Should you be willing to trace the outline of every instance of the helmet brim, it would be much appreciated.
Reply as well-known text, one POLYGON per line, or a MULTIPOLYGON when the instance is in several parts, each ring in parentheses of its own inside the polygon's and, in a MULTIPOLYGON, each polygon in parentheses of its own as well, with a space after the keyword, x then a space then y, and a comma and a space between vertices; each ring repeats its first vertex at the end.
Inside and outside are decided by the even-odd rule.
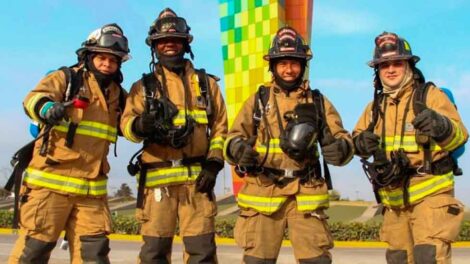
POLYGON ((122 62, 124 62, 129 60, 132 58, 130 54, 123 52, 121 52, 105 48, 93 47, 83 47, 79 49, 76 52, 77 55, 80 56, 85 52, 88 51, 88 52, 105 53, 112 54, 121 58, 122 62))
POLYGON ((280 54, 271 54, 273 55, 268 54, 263 56, 263 59, 267 61, 269 61, 273 59, 286 58, 296 58, 303 59, 308 61, 308 60, 312 59, 312 55, 308 54, 296 53, 284 53, 280 54))
POLYGON ((420 61, 420 57, 413 55, 396 55, 394 56, 388 56, 383 58, 371 60, 367 64, 369 67, 374 68, 381 63, 389 61, 406 60, 410 60, 415 64, 420 61))

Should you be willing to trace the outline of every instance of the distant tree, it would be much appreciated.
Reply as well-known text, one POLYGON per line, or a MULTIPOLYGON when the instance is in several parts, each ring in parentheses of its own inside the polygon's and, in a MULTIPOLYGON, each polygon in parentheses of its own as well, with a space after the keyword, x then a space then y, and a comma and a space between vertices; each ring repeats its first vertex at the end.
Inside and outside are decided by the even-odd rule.
POLYGON ((119 190, 117 190, 114 196, 117 197, 132 197, 132 191, 130 187, 129 187, 127 183, 122 183, 119 190))
POLYGON ((340 192, 334 189, 330 191, 329 192, 329 200, 332 201, 339 201, 341 198, 341 196, 340 192))

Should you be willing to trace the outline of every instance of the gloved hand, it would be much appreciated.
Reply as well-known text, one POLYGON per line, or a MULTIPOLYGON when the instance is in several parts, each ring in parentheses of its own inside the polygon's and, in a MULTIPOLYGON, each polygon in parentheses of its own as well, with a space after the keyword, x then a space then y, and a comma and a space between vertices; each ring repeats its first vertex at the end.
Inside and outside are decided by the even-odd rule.
POLYGON ((369 157, 379 148, 380 141, 380 137, 373 133, 369 131, 365 130, 353 139, 356 151, 360 156, 364 156, 369 157))
POLYGON ((44 119, 47 124, 52 125, 56 125, 65 117, 66 113, 66 106, 62 103, 47 101, 41 108, 40 113, 40 117, 44 119))
POLYGON ((245 140, 241 138, 236 138, 231 141, 229 147, 229 153, 233 160, 238 166, 243 167, 252 167, 256 166, 257 162, 257 158, 260 154, 254 150, 253 147, 256 141, 256 137, 252 136, 249 140, 245 140))
POLYGON ((433 110, 428 108, 421 102, 416 102, 416 106, 425 109, 419 113, 412 122, 413 126, 423 134, 429 136, 433 138, 438 142, 444 141, 448 137, 449 137, 452 132, 452 125, 450 120, 442 115, 433 110))
POLYGON ((296 121, 298 122, 296 123, 312 122, 310 123, 316 124, 317 122, 317 116, 315 108, 315 105, 312 103, 306 103, 302 104, 298 104, 294 109, 294 112, 297 117, 296 121))
POLYGON ((147 137, 153 134, 157 130, 156 121, 156 112, 148 112, 144 111, 141 116, 137 117, 133 124, 133 129, 136 134, 140 137, 147 137))
POLYGON ((214 187, 216 183, 216 179, 218 172, 222 169, 224 165, 221 161, 213 160, 208 160, 202 164, 202 169, 197 179, 196 180, 196 191, 202 193, 206 193, 210 200, 211 198, 212 200, 212 195, 214 187))
POLYGON ((350 147, 348 143, 345 139, 339 138, 335 138, 331 133, 328 127, 323 128, 323 134, 321 142, 321 147, 322 155, 326 162, 329 164, 336 166, 342 165, 342 164, 347 158, 350 152, 350 147))

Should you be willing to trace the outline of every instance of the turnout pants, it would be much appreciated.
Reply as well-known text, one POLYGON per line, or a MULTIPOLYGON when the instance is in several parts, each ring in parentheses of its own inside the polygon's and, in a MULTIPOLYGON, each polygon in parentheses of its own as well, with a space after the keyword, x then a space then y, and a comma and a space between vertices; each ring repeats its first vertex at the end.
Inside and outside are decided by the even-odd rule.
POLYGON ((451 244, 456 238, 460 230, 460 226, 463 219, 464 211, 463 205, 459 201, 455 199, 451 193, 443 193, 427 197, 419 203, 404 209, 385 209, 384 215, 384 219, 380 235, 382 241, 387 242, 389 246, 386 253, 387 264, 403 264, 407 263, 412 264, 438 264, 451 263, 451 244))
POLYGON ((215 222, 214 218, 217 212, 215 200, 209 200, 206 194, 196 192, 194 183, 178 185, 160 188, 146 188, 143 209, 138 209, 136 213, 136 218, 142 223, 141 232, 144 242, 139 255, 139 262, 144 264, 151 263, 171 263, 171 254, 173 238, 175 234, 177 223, 179 224, 179 234, 182 238, 184 247, 184 263, 217 263, 215 239, 215 222))
POLYGON ((62 231, 66 231, 70 247, 71 263, 108 263, 109 241, 105 234, 111 233, 111 220, 106 197, 73 196, 56 193, 45 188, 36 190, 24 189, 20 209, 20 226, 19 235, 9 259, 9 263, 31 263, 38 264, 47 263, 51 254, 62 231))
POLYGON ((321 264, 327 264, 331 263, 331 255, 329 251, 333 246, 333 240, 326 221, 326 216, 322 210, 318 210, 313 213, 303 213, 297 210, 297 204, 295 196, 291 196, 282 206, 279 210, 270 215, 265 215, 250 209, 246 210, 242 209, 236 223, 234 231, 235 239, 238 245, 244 249, 243 263, 249 264, 256 263, 276 263, 286 228, 288 228, 288 233, 294 252, 295 257, 298 263, 321 264))

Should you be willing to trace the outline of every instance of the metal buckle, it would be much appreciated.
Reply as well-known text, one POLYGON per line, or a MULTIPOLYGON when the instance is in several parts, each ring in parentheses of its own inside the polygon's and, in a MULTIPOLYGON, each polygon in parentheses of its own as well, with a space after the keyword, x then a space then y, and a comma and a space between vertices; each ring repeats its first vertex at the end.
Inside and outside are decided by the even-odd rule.
POLYGON ((416 170, 416 173, 419 175, 426 175, 426 173, 424 171, 424 165, 419 166, 416 170))
POLYGON ((284 177, 287 178, 294 178, 294 170, 290 169, 286 169, 285 171, 284 169, 284 177))
POLYGON ((172 166, 170 167, 178 167, 182 166, 182 159, 177 159, 179 160, 171 160, 172 166))

